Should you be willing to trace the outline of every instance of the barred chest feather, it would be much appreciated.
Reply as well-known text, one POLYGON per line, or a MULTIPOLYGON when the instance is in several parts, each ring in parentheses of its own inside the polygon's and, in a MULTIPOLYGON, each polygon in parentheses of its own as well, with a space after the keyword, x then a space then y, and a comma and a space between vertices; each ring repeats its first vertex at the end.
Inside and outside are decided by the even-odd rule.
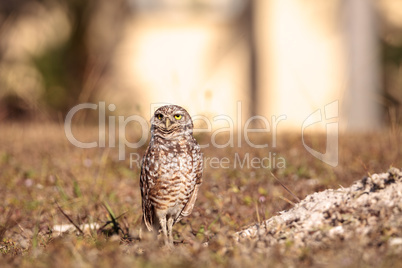
POLYGON ((154 175, 154 179, 150 181, 153 184, 150 191, 151 201, 155 208, 159 210, 167 210, 166 213, 172 215, 178 215, 190 197, 192 189, 194 189, 196 182, 195 174, 193 172, 193 149, 191 148, 192 140, 191 143, 188 139, 170 140, 166 140, 159 137, 155 137, 151 144, 150 151, 150 170, 154 175))

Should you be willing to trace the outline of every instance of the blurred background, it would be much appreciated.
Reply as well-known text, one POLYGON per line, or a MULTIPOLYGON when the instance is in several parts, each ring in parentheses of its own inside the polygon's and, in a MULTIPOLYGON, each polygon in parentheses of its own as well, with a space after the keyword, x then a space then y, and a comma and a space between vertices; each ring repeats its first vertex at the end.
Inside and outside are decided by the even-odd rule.
MULTIPOLYGON (((258 114, 266 117, 286 115, 287 119, 280 123, 282 128, 300 129, 305 119, 317 109, 322 109, 328 104, 338 100, 339 124, 341 130, 367 131, 389 126, 395 129, 401 126, 402 76, 402 1, 394 0, 213 0, 57 0, 0 0, 0 121, 24 121, 47 120, 63 121, 68 111, 77 104, 88 102, 97 103, 101 101, 116 105, 115 115, 139 114, 149 119, 153 103, 172 103, 184 106, 193 115, 200 114, 211 118, 223 114, 236 118, 241 114, 244 123, 247 117, 258 114)), ((97 120, 97 113, 91 110, 85 120, 97 120)))

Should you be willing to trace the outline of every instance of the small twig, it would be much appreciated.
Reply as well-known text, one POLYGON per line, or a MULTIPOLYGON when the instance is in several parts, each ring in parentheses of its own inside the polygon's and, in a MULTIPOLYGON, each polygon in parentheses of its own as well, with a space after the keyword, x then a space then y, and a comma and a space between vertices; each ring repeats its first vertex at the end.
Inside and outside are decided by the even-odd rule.
POLYGON ((371 175, 367 167, 359 155, 357 158, 364 169, 370 178, 371 175))
POLYGON ((120 228, 117 222, 113 212, 111 210, 108 204, 106 203, 104 203, 102 204, 107 211, 111 219, 112 224, 113 222, 114 230, 115 228, 117 232, 118 232, 120 228))
POLYGON ((84 233, 78 225, 74 223, 74 222, 62 209, 57 202, 56 200, 56 204, 61 213, 68 219, 71 224, 73 224, 76 229, 83 235, 84 235, 84 233))
POLYGON ((295 203, 286 198, 282 196, 280 196, 278 197, 290 204, 294 206, 295 204, 295 203))
POLYGON ((122 217, 123 216, 127 213, 127 211, 123 213, 117 217, 115 217, 113 212, 111 210, 108 204, 103 203, 103 205, 108 212, 113 221, 115 221, 122 217))
POLYGON ((255 207, 256 205, 255 210, 256 208, 257 220, 259 224, 261 222, 259 213, 258 209, 259 211, 258 206, 258 202, 255 202, 255 207))
MULTIPOLYGON (((126 214, 126 212, 122 214, 113 220, 113 219, 111 220, 106 222, 103 226, 98 229, 101 230, 105 227, 110 224, 113 224, 114 226, 115 223, 118 224, 115 220, 117 220, 122 216, 125 214, 126 214)), ((119 229, 121 229, 120 226, 119 229)))
POLYGON ((270 172, 273 177, 277 180, 286 191, 290 194, 299 202, 301 201, 298 197, 289 190, 272 172, 270 172))
POLYGON ((111 219, 111 220, 106 222, 103 226, 98 229, 98 231, 103 231, 103 230, 107 225, 112 224, 114 230, 117 234, 120 230, 124 236, 126 234, 117 221, 120 218, 126 214, 127 212, 122 213, 122 214, 117 217, 115 217, 113 211, 112 213, 111 209, 107 203, 102 203, 102 204, 107 211, 111 219))

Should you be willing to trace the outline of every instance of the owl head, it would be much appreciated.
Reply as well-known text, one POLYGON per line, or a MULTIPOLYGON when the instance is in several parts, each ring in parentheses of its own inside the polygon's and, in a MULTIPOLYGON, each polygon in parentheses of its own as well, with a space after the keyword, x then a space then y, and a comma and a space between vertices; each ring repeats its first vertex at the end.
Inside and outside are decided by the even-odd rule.
POLYGON ((187 111, 183 108, 179 106, 175 105, 166 105, 157 109, 151 119, 151 131, 152 135, 158 134, 164 137, 169 136, 174 136, 188 134, 192 134, 193 130, 193 123, 191 118, 187 111))

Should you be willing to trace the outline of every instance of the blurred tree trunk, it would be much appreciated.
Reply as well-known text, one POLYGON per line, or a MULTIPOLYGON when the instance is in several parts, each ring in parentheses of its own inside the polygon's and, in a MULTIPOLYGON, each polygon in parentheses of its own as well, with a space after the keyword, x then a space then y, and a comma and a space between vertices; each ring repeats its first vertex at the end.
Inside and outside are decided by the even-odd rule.
POLYGON ((346 39, 346 47, 348 51, 348 56, 349 78, 345 104, 348 122, 347 125, 347 130, 358 131, 376 130, 383 126, 381 106, 378 99, 382 92, 380 85, 379 72, 380 74, 379 49, 377 19, 374 0, 348 0, 343 2, 346 13, 346 21, 345 25, 346 39))
POLYGON ((253 116, 257 114, 257 102, 258 104, 257 95, 257 79, 258 75, 257 64, 256 48, 255 25, 255 19, 254 12, 255 4, 253 0, 247 1, 247 6, 240 21, 240 24, 243 25, 244 29, 245 36, 249 51, 249 87, 250 93, 249 91, 250 96, 249 115, 253 116))
MULTIPOLYGON (((1 0, 0 5, 0 33, 2 37, 0 41, 0 63, 4 63, 3 74, 4 81, 0 81, 0 86, 7 89, 3 97, 0 94, 0 103, 3 107, 0 111, 0 117, 11 117, 21 113, 29 116, 35 112, 32 106, 36 106, 36 111, 49 111, 50 118, 59 115, 63 116, 77 103, 94 101, 102 78, 108 73, 108 67, 116 46, 120 39, 124 24, 130 10, 125 0, 110 1, 106 0, 62 0, 58 1, 46 0, 42 1, 30 0, 1 0), (9 71, 10 66, 27 67, 36 70, 44 89, 41 98, 42 104, 35 100, 29 100, 29 96, 19 96, 16 88, 19 81, 14 81, 12 86, 6 79, 10 80, 10 73, 19 71, 9 71), (53 12, 62 12, 66 15, 68 26, 64 24, 52 24, 53 12), (48 41, 49 33, 54 34, 58 42, 48 41), (21 36, 16 32, 15 27, 25 27, 21 36), (19 50, 9 49, 14 42, 18 44, 19 50), (6 59, 4 55, 12 50, 14 54, 6 59), (56 33, 69 32, 68 38, 62 36, 56 33), (28 108, 26 102, 38 102, 28 108), (35 28, 39 29, 37 35, 33 36, 35 28), (42 29, 46 29, 47 33, 40 33, 42 29), (27 106, 26 111, 19 109, 27 106)), ((19 74, 17 80, 25 79, 24 74, 19 74)))
POLYGON ((61 111, 63 115, 67 113, 69 109, 78 103, 94 101, 99 83, 101 77, 106 75, 109 63, 116 45, 121 36, 121 31, 126 18, 128 14, 128 9, 125 5, 126 1, 120 0, 111 2, 107 0, 90 0, 86 1, 76 0, 64 0, 62 3, 71 21, 71 31, 70 38, 60 46, 49 50, 45 53, 34 59, 35 64, 43 76, 45 85, 45 91, 44 100, 53 110, 61 111))

